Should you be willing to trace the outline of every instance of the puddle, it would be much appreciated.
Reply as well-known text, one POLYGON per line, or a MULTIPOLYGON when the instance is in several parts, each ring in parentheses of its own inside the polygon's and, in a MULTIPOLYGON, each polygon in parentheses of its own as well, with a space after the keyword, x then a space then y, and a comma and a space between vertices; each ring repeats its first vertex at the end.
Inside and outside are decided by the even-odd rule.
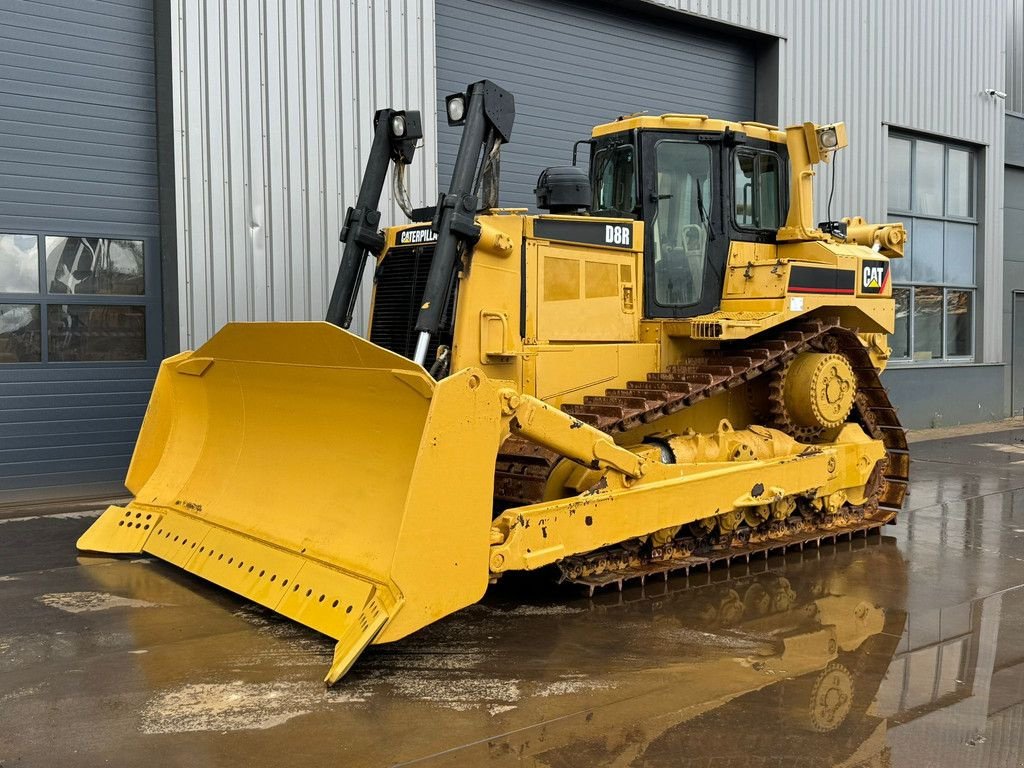
POLYGON ((358 691, 334 692, 328 697, 321 684, 310 682, 248 683, 238 681, 230 683, 202 684, 191 684, 160 694, 143 709, 140 731, 149 734, 161 734, 206 731, 218 732, 272 728, 298 716, 308 714, 329 704, 359 702, 365 700, 358 691))
POLYGON ((100 592, 65 592, 63 593, 50 593, 37 597, 36 600, 48 606, 70 613, 82 613, 102 611, 118 608, 151 608, 162 607, 161 605, 142 600, 127 598, 100 592))

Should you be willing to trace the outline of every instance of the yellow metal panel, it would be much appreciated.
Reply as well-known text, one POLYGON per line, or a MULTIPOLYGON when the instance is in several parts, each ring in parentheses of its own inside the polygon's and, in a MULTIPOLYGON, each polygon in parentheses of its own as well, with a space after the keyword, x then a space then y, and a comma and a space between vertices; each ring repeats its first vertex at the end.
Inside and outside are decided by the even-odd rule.
POLYGON ((537 320, 537 338, 544 341, 636 341, 637 319, 632 307, 633 284, 619 282, 622 266, 628 266, 631 274, 637 255, 631 251, 605 251, 597 247, 552 242, 539 244, 536 249, 543 292, 538 301, 537 320))
POLYGON ((481 366, 491 378, 520 381, 522 377, 522 359, 516 355, 521 351, 521 292, 523 261, 523 229, 527 218, 522 215, 480 215, 477 220, 487 232, 498 233, 512 246, 506 251, 477 247, 473 253, 466 279, 461 280, 456 310, 451 369, 456 371, 466 367, 481 366))
POLYGON ((622 386, 631 379, 639 379, 657 367, 658 345, 631 343, 627 344, 603 344, 557 345, 528 347, 527 351, 534 354, 538 397, 557 405, 567 402, 580 402, 583 396, 590 394, 603 394, 607 388, 622 386))
POLYGON ((579 260, 546 255, 544 259, 543 272, 543 293, 544 301, 554 301, 575 300, 580 298, 581 275, 580 277, 581 265, 579 260))
MULTIPOLYGON (((588 260, 585 264, 585 298, 589 299, 618 296, 619 282, 615 264, 588 260)), ((622 267, 629 268, 629 265, 623 264, 622 267)))
POLYGON ((125 508, 117 506, 110 506, 79 540, 79 547, 97 552, 141 554, 146 541, 162 517, 160 513, 138 508, 125 508))
POLYGON ((168 510, 160 524, 146 542, 145 551, 183 568, 210 531, 211 526, 207 523, 192 517, 176 514, 172 510, 168 510))
POLYGON ((273 584, 266 585, 270 592, 267 596, 268 600, 277 599, 269 607, 303 624, 337 638, 349 622, 359 615, 377 590, 375 586, 365 581, 342 574, 337 570, 313 561, 294 558, 294 570, 289 583, 275 589, 273 584))
POLYGON ((737 133, 748 135, 752 138, 783 144, 786 140, 785 133, 774 126, 752 122, 739 122, 711 119, 706 115, 674 114, 656 115, 638 115, 625 117, 612 122, 595 126, 591 135, 595 137, 635 130, 682 130, 716 132, 724 132, 727 128, 737 133))
MULTIPOLYGON (((400 535, 394 548, 389 577, 405 597, 404 606, 381 632, 380 642, 397 639, 481 598, 488 584, 488 548, 493 506, 495 458, 504 436, 498 390, 510 382, 487 381, 478 370, 465 369, 438 382, 426 423, 418 427, 423 436, 415 461, 415 470, 408 485, 400 535)), ((364 515, 376 514, 372 507, 364 515)), ((370 473, 369 482, 376 482, 370 473)))
POLYGON ((619 375, 619 359, 617 345, 595 344, 596 345, 563 346, 548 348, 536 347, 536 372, 539 398, 559 405, 564 398, 566 402, 578 402, 584 393, 604 391, 619 375))
MULTIPOLYGON (((158 445, 164 444, 171 429, 171 418, 174 407, 161 401, 168 396, 168 389, 155 386, 147 410, 147 414, 138 439, 139 443, 158 445)), ((126 487, 135 495, 154 471, 161 457, 160 452, 135 450, 130 463, 125 483, 126 487)), ((188 359, 191 353, 185 352, 167 359, 163 362, 161 370, 166 367, 176 367, 179 363, 188 359)))
MULTIPOLYGON (((417 428, 424 421, 430 401, 389 369, 317 365, 317 324, 287 324, 248 327, 242 336, 265 336, 268 346, 288 336, 297 349, 262 361, 218 358, 202 377, 172 375, 175 421, 161 463, 139 495, 141 500, 171 508, 200 509, 205 519, 233 530, 242 530, 271 543, 335 562, 377 579, 385 578, 390 562, 379 541, 395 540, 421 434, 417 428), (312 359, 305 365, 285 363, 290 354, 308 352, 312 359), (373 467, 375 483, 359 482, 359 475, 367 465, 373 467), (374 508, 392 512, 367 516, 362 511, 374 508), (301 517, 288 514, 298 503, 304 508, 301 517), (295 332, 312 329, 314 339, 295 332), (333 482, 321 482, 326 474, 333 482)), ((225 347, 224 331, 212 340, 225 347)), ((196 355, 221 354, 203 347, 196 355)), ((412 376, 426 384, 422 370, 412 376)), ((138 451, 153 447, 140 442, 138 451)), ((229 325, 228 334, 240 335, 229 325)))

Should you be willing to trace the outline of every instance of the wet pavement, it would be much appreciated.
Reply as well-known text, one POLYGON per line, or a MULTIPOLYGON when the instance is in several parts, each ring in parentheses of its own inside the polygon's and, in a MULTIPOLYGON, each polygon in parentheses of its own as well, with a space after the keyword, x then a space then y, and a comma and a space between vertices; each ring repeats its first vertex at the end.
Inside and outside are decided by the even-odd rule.
POLYGON ((592 597, 530 577, 503 582, 476 605, 398 643, 371 648, 337 687, 326 690, 320 682, 331 660, 331 641, 158 561, 78 556, 73 541, 93 520, 87 513, 0 521, 0 766, 483 766, 513 764, 533 766, 1024 766, 1024 429, 915 443, 909 511, 884 534, 688 577, 678 576, 592 597))

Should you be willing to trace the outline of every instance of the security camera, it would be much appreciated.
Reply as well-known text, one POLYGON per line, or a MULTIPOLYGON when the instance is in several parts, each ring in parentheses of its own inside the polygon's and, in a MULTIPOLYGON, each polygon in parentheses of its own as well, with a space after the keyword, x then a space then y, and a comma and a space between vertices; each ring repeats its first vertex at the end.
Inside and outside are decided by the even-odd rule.
POLYGON ((1006 99, 1007 95, 1006 92, 991 88, 984 90, 984 93, 991 97, 1002 99, 1006 99))

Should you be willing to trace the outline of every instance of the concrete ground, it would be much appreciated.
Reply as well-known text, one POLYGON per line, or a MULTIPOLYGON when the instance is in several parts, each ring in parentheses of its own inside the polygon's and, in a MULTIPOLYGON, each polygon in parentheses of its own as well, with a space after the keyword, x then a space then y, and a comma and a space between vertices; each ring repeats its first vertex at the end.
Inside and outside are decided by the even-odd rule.
POLYGON ((914 442, 910 509, 885 534, 738 567, 587 596, 531 578, 504 582, 482 602, 393 645, 370 648, 340 685, 326 690, 320 681, 331 659, 331 641, 155 560, 81 557, 73 544, 95 515, 85 511, 0 520, 0 766, 475 766, 509 764, 540 766, 1024 766, 1024 428, 1007 429, 914 442))

